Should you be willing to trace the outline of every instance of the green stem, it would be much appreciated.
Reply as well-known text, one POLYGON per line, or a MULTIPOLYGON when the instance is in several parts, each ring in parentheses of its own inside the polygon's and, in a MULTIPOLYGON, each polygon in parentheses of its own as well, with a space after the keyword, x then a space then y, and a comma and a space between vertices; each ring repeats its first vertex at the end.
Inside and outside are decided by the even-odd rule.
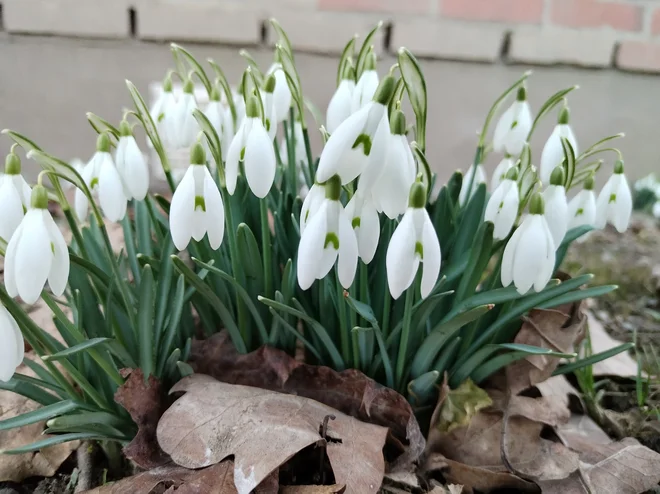
POLYGON ((352 346, 353 352, 353 365, 354 369, 360 369, 360 364, 359 339, 360 333, 357 331, 351 331, 352 346))
POLYGON ((412 314, 412 307, 414 295, 414 287, 410 287, 406 292, 406 295, 404 308, 403 323, 398 352, 396 372, 397 380, 397 388, 402 389, 404 377, 403 375, 406 362, 407 350, 410 333, 410 329, 412 314))
POLYGON ((293 198, 298 194, 297 179, 297 165, 295 153, 295 125, 293 108, 290 108, 289 113, 289 120, 290 124, 287 130, 286 121, 285 124, 285 136, 287 140, 287 154, 288 166, 287 173, 288 171, 291 190, 290 191, 293 198))
MULTIPOLYGON (((308 165, 309 172, 309 176, 313 183, 315 177, 314 162, 312 156, 311 147, 309 139, 309 134, 307 128, 303 128, 303 135, 308 165)), ((310 187, 314 184, 308 182, 308 187, 310 187)))
POLYGON ((346 362, 350 362, 350 350, 348 336, 350 330, 346 324, 346 303, 344 295, 344 290, 337 277, 336 281, 340 326, 340 337, 342 358, 346 362))
POLYGON ((272 298, 272 276, 271 239, 271 234, 269 226, 267 198, 262 198, 260 202, 261 230, 262 242, 262 255, 264 274, 264 296, 269 299, 272 298))

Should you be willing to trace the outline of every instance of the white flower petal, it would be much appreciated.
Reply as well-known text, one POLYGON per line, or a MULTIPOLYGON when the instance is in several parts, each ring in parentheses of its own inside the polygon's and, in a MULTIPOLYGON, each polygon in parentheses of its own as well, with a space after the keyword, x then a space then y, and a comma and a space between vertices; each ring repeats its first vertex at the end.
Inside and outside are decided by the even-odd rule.
POLYGON ((4 282, 6 290, 9 296, 13 298, 18 296, 18 289, 16 285, 16 255, 18 251, 18 246, 22 237, 25 225, 24 218, 23 220, 12 236, 7 246, 5 259, 4 262, 4 282))
POLYGON ((14 266, 16 276, 15 280, 18 293, 27 304, 34 304, 40 297, 49 274, 53 260, 53 254, 47 229, 43 221, 41 209, 31 209, 26 215, 23 221, 24 226, 19 243, 15 246, 17 250, 15 255, 14 266))
POLYGON ((340 83, 330 101, 327 111, 326 125, 328 133, 333 134, 340 124, 350 116, 352 112, 352 96, 355 89, 355 83, 351 80, 341 80, 340 83))
POLYGON ((31 192, 32 190, 22 175, 19 174, 9 178, 14 182, 15 189, 19 192, 23 205, 27 210, 30 206, 31 192))
POLYGON ((145 159, 137 144, 134 137, 130 136, 127 139, 125 151, 126 167, 123 175, 120 173, 127 187, 131 197, 140 200, 144 200, 148 192, 150 176, 149 169, 145 159))
POLYGON ((595 195, 592 190, 582 190, 568 203, 568 214, 569 220, 568 228, 571 229, 584 225, 594 225, 596 217, 596 210, 595 195))
POLYGON ((554 267, 556 258, 556 247, 553 240, 552 235, 546 220, 542 215, 542 220, 541 222, 543 234, 543 240, 538 255, 540 264, 538 270, 538 274, 533 286, 535 291, 538 292, 542 291, 550 280, 554 271, 554 267))
POLYGON ((195 202, 195 186, 193 172, 193 165, 191 165, 178 185, 173 195, 170 207, 169 220, 171 234, 173 242, 177 249, 181 251, 185 250, 189 243, 192 236, 192 232, 195 202))
POLYGON ((492 176, 490 186, 492 191, 495 191, 500 183, 504 180, 507 173, 510 169, 514 167, 514 161, 510 158, 503 158, 497 166, 492 176))
POLYGON ((74 201, 74 207, 76 216, 80 222, 85 222, 87 219, 89 211, 89 201, 87 197, 83 191, 77 188, 75 192, 74 201))
MULTIPOLYGON (((362 171, 360 177, 360 186, 364 188, 372 188, 382 175, 384 169, 383 165, 385 161, 390 140, 393 138, 390 132, 390 125, 387 111, 384 111, 376 130, 372 140, 372 144, 366 167, 362 171)), ((340 174, 347 174, 349 170, 345 171, 340 167, 340 174)))
POLYGON ((633 206, 631 192, 625 176, 622 174, 618 174, 620 178, 618 180, 616 191, 616 206, 611 220, 613 225, 620 234, 627 230, 629 224, 633 206))
POLYGON ((521 224, 514 232, 505 247, 502 260, 501 273, 501 281, 503 286, 506 287, 512 283, 514 279, 514 264, 517 250, 520 239, 523 234, 524 230, 528 227, 529 223, 524 220, 521 224))
POLYGON ((9 381, 12 377, 16 368, 19 355, 17 352, 18 346, 17 336, 15 330, 15 322, 7 310, 0 304, 0 340, 2 343, 0 346, 0 381, 5 382, 9 381))
POLYGON ((493 139, 493 150, 500 153, 504 151, 505 142, 507 135, 511 129, 512 124, 514 120, 514 108, 512 104, 501 116, 495 127, 493 139))
POLYGON ((274 71, 276 82, 274 93, 274 99, 276 122, 277 123, 284 121, 288 116, 292 101, 292 97, 286 76, 283 70, 280 68, 274 71))
POLYGON ((269 192, 273 184, 276 170, 276 161, 272 141, 269 137, 263 125, 259 119, 254 119, 251 130, 247 138, 247 142, 245 148, 244 165, 246 177, 251 190, 258 198, 264 198, 269 192))
POLYGON ((533 120, 528 102, 526 101, 516 101, 513 105, 513 110, 515 125, 510 129, 505 138, 504 145, 506 152, 513 156, 517 156, 521 153, 531 129, 533 120))
POLYGON ((551 174, 555 167, 556 167, 562 163, 564 157, 564 153, 561 141, 561 134, 562 130, 560 125, 557 125, 546 142, 541 155, 540 166, 540 178, 543 184, 549 184, 551 174))
POLYGON ((231 141, 226 157, 225 170, 226 188, 230 195, 233 195, 236 187, 239 170, 239 163, 241 159, 241 154, 245 146, 246 120, 241 125, 238 131, 231 141))
POLYGON ((544 234, 543 223, 544 219, 542 215, 536 215, 530 214, 523 221, 529 223, 521 235, 516 250, 513 266, 513 278, 515 286, 520 294, 524 294, 528 292, 538 278, 539 270, 543 265, 543 259, 539 257, 547 255, 546 249, 547 239, 544 234))
POLYGON ((204 196, 206 208, 205 218, 206 228, 210 245, 212 249, 217 250, 220 246, 222 242, 224 234, 224 223, 225 219, 224 208, 220 191, 205 167, 204 190, 204 196))
POLYGON ((412 213, 413 209, 408 209, 391 237, 386 256, 386 263, 388 283, 391 295, 394 299, 398 299, 401 295, 410 285, 414 279, 418 262, 415 253, 415 247, 416 239, 412 213))
POLYGON ((547 221, 549 229, 552 235, 554 246, 559 247, 564 239, 568 226, 568 206, 564 186, 559 186, 551 185, 543 192, 543 196, 545 203, 545 217, 547 221))
POLYGON ((377 207, 391 219, 394 219, 405 212, 408 204, 408 197, 410 189, 415 180, 416 168, 410 147, 405 136, 396 135, 391 138, 385 160, 384 170, 374 187, 372 194, 377 207))
POLYGON ((324 247, 326 236, 328 232, 327 227, 327 215, 328 201, 324 201, 319 210, 310 220, 304 233, 301 237, 298 250, 297 267, 297 274, 299 286, 303 290, 310 288, 317 276, 319 263, 324 247))
POLYGON ((11 181, 5 179, 1 181, 0 190, 0 237, 8 243, 12 236, 20 224, 24 216, 23 205, 20 195, 11 181))
POLYGON ((354 280, 358 259, 358 245, 357 240, 349 219, 339 203, 337 203, 339 208, 338 228, 340 248, 339 249, 339 257, 337 267, 338 278, 342 286, 346 289, 350 288, 354 280))
POLYGON ((363 132, 369 116, 369 105, 358 112, 353 114, 343 122, 329 138, 321 154, 316 175, 316 181, 322 183, 339 173, 340 168, 348 172, 347 176, 341 176, 343 185, 355 179, 362 171, 367 161, 361 146, 356 151, 352 148, 359 135, 363 132))
MULTIPOLYGON (((367 200, 363 202, 360 219, 360 226, 355 230, 358 242, 359 256, 365 264, 370 263, 374 256, 378 246, 380 231, 379 215, 371 201, 367 200)), ((347 214, 349 221, 353 220, 347 214)))
POLYGON ((379 80, 377 72, 374 70, 365 70, 360 77, 352 96, 352 112, 355 113, 368 104, 372 99, 379 85, 379 80))
POLYGON ((109 153, 104 153, 104 158, 101 164, 99 175, 99 202, 103 213, 110 222, 117 222, 122 220, 126 213, 127 205, 127 199, 124 193, 123 185, 122 181, 109 153))
POLYGON ((305 198, 302 205, 300 219, 300 226, 301 236, 304 232, 307 224, 323 203, 325 196, 325 187, 319 184, 314 184, 305 198))
POLYGON ((42 214, 43 222, 46 228, 51 245, 51 249, 53 254, 53 259, 50 271, 48 275, 48 281, 50 289, 56 296, 60 296, 64 293, 68 280, 70 268, 70 259, 67 245, 60 230, 55 223, 47 209, 42 209, 42 214))
POLYGON ((475 169, 475 165, 470 166, 462 181, 461 189, 459 193, 459 204, 464 205, 467 201, 468 197, 471 198, 481 183, 486 183, 486 174, 482 164, 478 164, 475 169), (470 183, 473 186, 470 188, 470 183), (468 189, 470 190, 468 195, 468 189))
POLYGON ((434 227, 426 210, 422 209, 425 216, 422 235, 423 256, 422 265, 423 270, 422 275, 420 291, 421 297, 425 298, 430 294, 436 283, 439 275, 441 264, 441 253, 439 241, 434 227))

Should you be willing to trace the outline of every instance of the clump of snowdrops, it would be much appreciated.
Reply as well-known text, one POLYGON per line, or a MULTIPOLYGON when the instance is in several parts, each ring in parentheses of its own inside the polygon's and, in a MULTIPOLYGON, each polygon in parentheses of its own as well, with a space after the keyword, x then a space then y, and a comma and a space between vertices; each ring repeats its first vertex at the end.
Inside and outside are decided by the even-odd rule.
POLYGON ((469 378, 477 384, 508 363, 535 353, 570 359, 576 356, 512 342, 526 313, 533 308, 549 308, 606 293, 615 286, 587 287, 590 274, 561 282, 553 276, 571 242, 608 222, 624 232, 630 219, 631 199, 619 152, 605 144, 618 136, 607 137, 579 154, 566 100, 574 86, 551 95, 534 116, 527 100, 528 72, 515 82, 492 104, 478 138, 474 160, 465 174, 457 170, 446 184, 438 184, 426 157, 427 85, 420 64, 407 49, 399 49, 396 63, 381 77, 372 42, 377 26, 359 48, 354 38, 346 45, 336 73, 337 86, 323 122, 310 120, 291 44, 276 21, 271 22, 279 37, 272 66, 265 72, 243 51, 248 66, 235 89, 230 86, 219 64, 210 59, 203 65, 181 46, 171 45, 176 67, 166 75, 161 96, 149 109, 134 84, 126 81, 134 106, 116 125, 92 113, 87 116, 97 134, 96 151, 87 164, 75 166, 54 157, 17 131, 3 131, 14 142, 0 187, 0 252, 5 258, 4 286, 0 287, 1 386, 39 402, 43 407, 0 423, 3 429, 46 420, 48 439, 6 452, 19 453, 78 438, 129 442, 136 430, 126 411, 112 399, 123 380, 121 368, 139 368, 169 385, 192 370, 186 363, 193 339, 226 329, 239 353, 270 344, 293 354, 301 342, 308 362, 340 369, 355 368, 421 405, 430 403, 445 372, 453 388, 469 378), (172 195, 149 194, 151 171, 133 132, 140 128, 159 159, 149 165, 162 170, 172 195), (33 323, 19 299, 30 305, 41 299, 50 307, 60 339, 33 323), (533 155, 529 141, 543 117, 558 120, 542 151, 533 155), (32 188, 21 176, 20 149, 43 169, 32 188), (592 158, 604 152, 615 158, 605 171, 612 176, 597 196, 593 178, 604 162, 592 158), (191 163, 177 185, 173 177, 169 157, 188 149, 191 163), (58 201, 72 235, 68 245, 47 208, 49 201, 58 201), (121 223, 126 247, 114 252, 104 221, 121 223), (318 159, 313 158, 308 132, 320 130, 325 145, 318 159), (482 164, 492 152, 502 159, 489 181, 482 164), (207 92, 209 103, 200 108, 194 95, 196 86, 207 92), (24 338, 34 350, 35 360, 24 358, 24 338), (32 373, 15 372, 22 361, 32 373), (73 204, 64 189, 75 186, 73 204), (180 79, 181 90, 175 93, 173 80, 180 79), (53 187, 49 190, 41 183, 46 177, 53 187), (579 190, 569 202, 566 194, 579 190))

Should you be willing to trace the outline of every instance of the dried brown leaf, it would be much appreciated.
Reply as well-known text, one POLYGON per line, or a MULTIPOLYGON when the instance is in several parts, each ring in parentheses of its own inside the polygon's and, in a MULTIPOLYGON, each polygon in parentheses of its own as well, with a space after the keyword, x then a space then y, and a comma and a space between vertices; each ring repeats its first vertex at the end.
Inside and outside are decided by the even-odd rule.
MULTIPOLYGON (((533 309, 525 319, 521 327, 513 342, 545 348, 564 353, 572 352, 576 343, 583 337, 586 321, 583 311, 579 303, 563 305, 553 309, 533 309)), ((545 355, 531 355, 507 366, 506 371, 508 387, 513 396, 528 388, 544 381, 549 378, 559 364, 559 359, 545 355)))
POLYGON ((454 390, 450 389, 447 383, 447 377, 446 373, 443 382, 440 388, 440 392, 437 405, 432 416, 431 421, 433 428, 445 433, 462 426, 467 426, 470 422, 473 416, 482 409, 486 408, 493 403, 487 392, 477 386, 469 379, 463 382, 459 387, 454 390))
MULTIPOLYGON (((636 360, 630 356, 626 351, 604 360, 600 361, 593 365, 593 372, 594 376, 605 376, 636 377, 638 368, 636 360)), ((587 318, 592 350, 592 354, 601 353, 624 343, 615 339, 610 336, 601 324, 590 311, 587 311, 587 318)))
MULTIPOLYGON (((35 453, 29 453, 17 455, 0 455, 0 481, 7 481, 20 482, 29 477, 41 476, 48 477, 54 475, 60 466, 78 446, 80 442, 76 441, 45 448, 35 453)), ((43 435, 45 421, 18 428, 0 431, 0 443, 3 449, 10 449, 14 447, 23 446, 48 437, 43 435)), ((0 421, 37 409, 40 405, 18 394, 8 391, 0 391, 0 421)), ((33 372, 23 364, 17 368, 17 372, 25 375, 34 376, 33 372)), ((25 358, 34 359, 34 355, 28 354, 25 358)))
POLYGON ((507 472, 496 472, 486 469, 468 465, 463 463, 451 460, 438 453, 433 453, 427 457, 422 467, 422 471, 427 475, 438 471, 448 483, 463 485, 462 493, 469 494, 476 490, 487 494, 492 491, 508 489, 522 493, 536 493, 540 491, 535 484, 524 480, 507 472))
POLYGON ((217 463, 230 455, 234 455, 234 481, 239 494, 247 494, 274 470, 298 452, 310 445, 325 446, 325 441, 318 431, 326 416, 334 415, 335 419, 329 421, 327 428, 328 442, 327 451, 337 482, 346 485, 347 492, 364 493, 377 492, 383 478, 384 462, 382 450, 388 430, 382 427, 364 423, 322 404, 303 397, 284 394, 257 388, 224 383, 207 376, 196 374, 183 379, 172 388, 171 392, 186 392, 163 415, 158 425, 157 436, 161 447, 177 463, 188 468, 197 468, 217 463))
POLYGON ((346 489, 345 485, 317 485, 295 486, 282 486, 279 491, 279 494, 343 494, 346 489))
POLYGON ((126 380, 124 384, 115 391, 115 401, 126 409, 138 427, 138 432, 131 442, 123 448, 124 455, 146 470, 168 464, 171 460, 160 448, 156 439, 156 427, 165 407, 161 382, 152 375, 149 376, 148 382, 145 382, 144 375, 141 369, 125 369, 121 371, 126 380))
POLYGON ((568 382, 565 375, 558 375, 556 376, 552 376, 544 381, 536 384, 535 387, 538 389, 542 396, 556 402, 561 403, 564 407, 568 408, 569 404, 569 395, 580 396, 580 392, 568 382))
POLYGON ((85 492, 87 494, 152 494, 168 492, 175 492, 179 494, 236 494, 233 477, 233 462, 228 460, 200 470, 192 470, 174 465, 160 467, 125 478, 117 482, 101 486, 85 492))
POLYGON ((602 460, 602 454, 603 446, 611 443, 610 437, 587 415, 578 415, 576 414, 571 416, 570 421, 555 428, 555 432, 564 445, 578 452, 582 461, 595 462, 602 460))
POLYGON ((385 451, 386 459, 391 462, 387 471, 408 470, 424 450, 425 440, 411 407, 405 398, 393 390, 380 385, 360 372, 352 369, 339 372, 324 366, 314 366, 297 361, 284 352, 270 347, 264 347, 245 355, 236 352, 226 332, 221 332, 206 340, 194 341, 189 362, 195 372, 209 375, 224 382, 262 388, 310 398, 363 421, 389 428, 390 433, 385 451))

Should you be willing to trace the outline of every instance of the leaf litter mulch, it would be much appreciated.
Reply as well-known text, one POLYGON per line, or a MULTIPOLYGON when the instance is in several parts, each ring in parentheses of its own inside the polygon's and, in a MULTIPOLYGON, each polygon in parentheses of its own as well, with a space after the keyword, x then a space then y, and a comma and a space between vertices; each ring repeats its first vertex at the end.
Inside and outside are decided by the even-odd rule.
MULTIPOLYGON (((138 467, 138 474, 86 491, 101 494, 212 493, 279 493, 298 494, 365 493, 420 494, 512 492, 627 494, 653 492, 660 481, 660 456, 648 434, 660 436, 648 411, 642 413, 633 398, 637 355, 622 354, 593 368, 604 389, 597 413, 586 405, 574 379, 551 375, 558 362, 530 356, 491 379, 479 389, 468 382, 454 391, 442 384, 437 405, 428 413, 430 422, 420 428, 411 405, 397 393, 352 370, 341 372, 306 364, 270 347, 243 356, 236 353, 223 332, 205 341, 195 341, 190 364, 195 372, 167 392, 154 378, 146 382, 140 370, 126 370, 127 383, 117 392, 116 400, 128 409, 139 428, 138 436, 123 451, 138 467)), ((636 219, 629 235, 614 236, 608 231, 593 233, 574 249, 565 266, 573 276, 582 269, 595 271, 599 282, 621 281, 622 288, 615 297, 597 301, 585 314, 575 305, 548 311, 531 312, 515 341, 565 351, 578 347, 588 325, 594 352, 612 347, 637 335, 647 374, 653 374, 653 348, 660 340, 656 332, 660 270, 658 226, 645 218, 636 219)), ((2 494, 74 492, 75 482, 61 472, 76 466, 70 457, 77 443, 56 451, 0 458, 0 479, 20 483, 0 484, 2 494), (50 483, 34 480, 57 473, 50 483)), ((0 397, 0 418, 8 418, 28 404, 13 404, 5 391, 0 397)), ((20 430, 20 434, 40 434, 44 424, 35 424, 33 432, 20 430)), ((27 443, 35 439, 31 436, 19 439, 27 443)))

